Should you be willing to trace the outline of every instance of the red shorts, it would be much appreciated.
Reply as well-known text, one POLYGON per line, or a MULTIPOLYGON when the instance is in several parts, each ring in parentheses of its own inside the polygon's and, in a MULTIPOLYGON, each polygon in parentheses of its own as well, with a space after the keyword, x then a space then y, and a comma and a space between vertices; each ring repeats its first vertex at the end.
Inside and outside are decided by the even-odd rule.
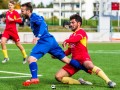
POLYGON ((75 68, 69 64, 66 64, 66 65, 62 67, 62 68, 70 74, 70 76, 74 75, 75 73, 79 71, 79 70, 75 68))
POLYGON ((4 31, 2 35, 2 37, 4 37, 8 39, 12 39, 13 41, 18 42, 20 41, 20 39, 17 32, 13 32, 5 30, 4 31))
MULTIPOLYGON (((63 66, 63 69, 69 73, 70 75, 71 76, 75 74, 75 73, 79 71, 79 70, 75 68, 69 64, 65 64, 67 65, 63 66)), ((82 64, 81 65, 86 61, 91 61, 90 57, 88 53, 84 54, 84 55, 85 56, 73 58, 73 59, 78 61, 82 64)), ((89 71, 87 73, 91 74, 91 70, 87 70, 89 71)))

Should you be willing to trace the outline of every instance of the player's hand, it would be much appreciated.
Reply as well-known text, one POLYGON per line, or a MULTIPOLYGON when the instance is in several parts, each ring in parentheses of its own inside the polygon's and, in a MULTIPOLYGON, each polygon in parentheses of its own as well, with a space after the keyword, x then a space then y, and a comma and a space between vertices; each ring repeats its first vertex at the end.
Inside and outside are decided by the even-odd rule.
POLYGON ((0 21, 5 22, 6 17, 5 19, 4 17, 0 19, 2 20, 0 21))
POLYGON ((62 45, 64 48, 66 47, 67 43, 65 40, 62 45))
POLYGON ((36 37, 35 37, 32 42, 34 44, 38 43, 36 42, 41 38, 36 37))
POLYGON ((14 21, 14 19, 12 19, 12 18, 8 16, 8 20, 10 21, 14 21))

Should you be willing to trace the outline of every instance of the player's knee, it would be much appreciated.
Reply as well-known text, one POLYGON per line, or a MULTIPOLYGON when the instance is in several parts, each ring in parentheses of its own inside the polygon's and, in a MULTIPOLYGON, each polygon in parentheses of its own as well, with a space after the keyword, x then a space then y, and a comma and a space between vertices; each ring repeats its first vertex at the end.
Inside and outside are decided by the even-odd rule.
POLYGON ((62 81, 62 79, 63 77, 58 74, 57 75, 56 73, 55 78, 57 81, 62 81))
POLYGON ((38 61, 33 57, 29 57, 27 61, 28 61, 29 64, 33 62, 34 62, 38 61))
POLYGON ((63 62, 69 64, 71 59, 69 59, 69 58, 65 56, 65 57, 61 59, 63 62))
POLYGON ((5 45, 7 43, 5 41, 1 40, 1 45, 5 45))
POLYGON ((91 70, 95 67, 93 65, 89 65, 88 64, 87 69, 91 70))
POLYGON ((92 70, 94 67, 93 63, 91 62, 87 62, 83 65, 89 70, 92 70))
POLYGON ((16 45, 18 47, 22 46, 21 45, 20 42, 17 42, 16 45))

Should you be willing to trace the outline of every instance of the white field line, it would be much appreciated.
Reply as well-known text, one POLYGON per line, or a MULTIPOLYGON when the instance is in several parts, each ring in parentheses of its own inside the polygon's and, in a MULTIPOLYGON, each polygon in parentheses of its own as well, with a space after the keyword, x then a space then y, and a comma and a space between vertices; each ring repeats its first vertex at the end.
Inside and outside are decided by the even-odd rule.
MULTIPOLYGON (((31 74, 22 73, 12 72, 4 71, 0 71, 2 73, 11 74, 20 75, 24 75, 22 76, 12 76, 0 77, 1 78, 16 78, 27 77, 31 77, 31 74)), ((41 76, 43 75, 38 75, 38 77, 41 76)))
MULTIPOLYGON (((10 76, 4 77, 0 77, 0 79, 3 78, 20 78, 27 77, 31 77, 31 75, 27 76, 10 76)), ((43 75, 38 75, 38 77, 42 76, 43 75)))
POLYGON ((2 73, 14 74, 19 75, 32 75, 30 74, 22 73, 14 72, 4 71, 0 71, 2 73))
POLYGON ((120 50, 98 50, 92 51, 94 50, 89 50, 89 53, 93 53, 104 54, 120 54, 120 50))

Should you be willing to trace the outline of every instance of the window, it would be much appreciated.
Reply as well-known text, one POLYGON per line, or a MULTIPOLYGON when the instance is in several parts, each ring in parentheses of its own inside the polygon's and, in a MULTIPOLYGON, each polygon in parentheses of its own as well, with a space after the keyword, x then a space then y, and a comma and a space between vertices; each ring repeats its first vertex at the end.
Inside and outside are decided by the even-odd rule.
POLYGON ((76 8, 79 8, 81 6, 78 4, 76 4, 76 8))

